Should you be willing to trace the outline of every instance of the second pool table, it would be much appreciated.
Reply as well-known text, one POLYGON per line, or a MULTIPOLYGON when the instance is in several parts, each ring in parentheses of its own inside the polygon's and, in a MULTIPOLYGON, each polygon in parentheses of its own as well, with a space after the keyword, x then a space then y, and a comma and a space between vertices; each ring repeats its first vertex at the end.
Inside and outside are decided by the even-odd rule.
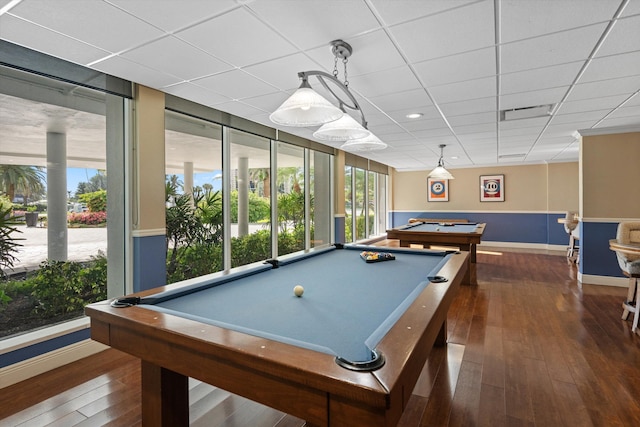
POLYGON ((431 245, 439 245, 459 247, 462 250, 470 252, 470 263, 476 263, 476 245, 480 243, 486 226, 486 223, 469 223, 433 222, 414 222, 409 224, 388 230, 387 231, 387 239, 399 239, 401 247, 408 247, 412 244, 419 244, 427 247, 431 245))
POLYGON ((86 313, 91 319, 91 335, 93 339, 140 358, 142 362, 142 413, 144 425, 188 425, 189 408, 187 378, 193 377, 306 420, 308 426, 395 426, 403 412, 414 386, 433 345, 446 343, 446 315, 467 268, 468 253, 356 246, 319 249, 231 272, 223 272, 124 297, 87 306, 86 313), (394 255, 395 260, 368 263, 360 257, 362 251, 386 252, 394 255), (293 295, 293 287, 299 283, 306 289, 301 298, 293 295))

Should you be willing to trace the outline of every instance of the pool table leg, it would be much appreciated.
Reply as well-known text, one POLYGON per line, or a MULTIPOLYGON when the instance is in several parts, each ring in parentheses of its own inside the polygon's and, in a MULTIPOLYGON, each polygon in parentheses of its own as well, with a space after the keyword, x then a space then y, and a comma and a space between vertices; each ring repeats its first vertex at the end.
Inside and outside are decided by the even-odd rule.
POLYGON ((142 376, 142 426, 189 426, 188 378, 180 374, 146 361, 142 360, 141 366, 142 376))

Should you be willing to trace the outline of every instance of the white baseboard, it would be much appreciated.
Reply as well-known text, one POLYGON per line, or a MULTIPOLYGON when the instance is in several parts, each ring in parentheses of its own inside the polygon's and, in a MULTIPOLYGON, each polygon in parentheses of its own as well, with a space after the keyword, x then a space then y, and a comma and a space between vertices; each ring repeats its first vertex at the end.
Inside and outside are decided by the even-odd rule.
POLYGON ((629 279, 624 277, 599 276, 595 275, 591 275, 583 274, 579 272, 578 275, 578 280, 581 284, 585 284, 606 286, 610 286, 628 288, 629 284, 629 279))
POLYGON ((567 251, 567 245, 556 245, 540 243, 532 243, 510 242, 483 241, 476 247, 479 249, 486 247, 514 248, 519 249, 533 249, 540 250, 563 251, 567 251))
POLYGON ((0 369, 0 389, 31 378, 48 371, 92 355, 109 348, 109 347, 91 339, 87 339, 79 342, 15 364, 0 369))

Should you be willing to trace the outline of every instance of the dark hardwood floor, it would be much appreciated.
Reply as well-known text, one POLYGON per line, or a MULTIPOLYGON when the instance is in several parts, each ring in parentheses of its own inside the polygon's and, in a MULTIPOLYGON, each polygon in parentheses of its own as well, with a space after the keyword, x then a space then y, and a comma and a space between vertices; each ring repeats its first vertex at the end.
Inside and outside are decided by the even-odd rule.
MULTIPOLYGON (((626 294, 625 288, 587 285, 578 287, 576 266, 563 256, 541 253, 483 250, 478 253, 477 276, 478 285, 462 287, 448 316, 449 342, 447 346, 434 349, 422 372, 399 426, 640 426, 640 336, 631 333, 630 321, 621 321, 621 303, 626 294)), ((140 361, 114 350, 107 351, 0 390, 0 426, 140 426, 140 361)), ((303 421, 192 379, 190 393, 192 426, 214 426, 289 427, 305 425, 303 421)))

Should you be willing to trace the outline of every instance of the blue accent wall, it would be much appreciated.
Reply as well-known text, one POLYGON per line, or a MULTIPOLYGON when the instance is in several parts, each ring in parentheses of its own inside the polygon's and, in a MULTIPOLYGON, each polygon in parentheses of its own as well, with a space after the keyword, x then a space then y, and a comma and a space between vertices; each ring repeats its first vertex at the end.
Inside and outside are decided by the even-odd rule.
POLYGON ((155 236, 133 237, 133 290, 136 292, 166 285, 166 267, 165 236, 163 235, 155 236))
MULTIPOLYGON (((390 224, 394 227, 406 224, 410 218, 457 219, 466 219, 472 222, 483 222, 487 224, 483 239, 485 241, 556 245, 567 246, 570 238, 564 229, 564 225, 557 222, 558 218, 564 218, 564 214, 554 213, 513 213, 491 212, 471 213, 449 212, 390 212, 390 224)), ((579 235, 580 257, 579 270, 581 274, 596 276, 623 277, 614 252, 609 249, 609 239, 615 239, 618 222, 609 223, 597 222, 581 222, 579 235)))
POLYGON ((392 228, 406 224, 410 218, 457 219, 466 219, 472 222, 485 223, 487 224, 483 239, 487 241, 546 244, 559 245, 568 245, 569 238, 562 224, 557 222, 557 218, 563 218, 565 214, 533 213, 506 213, 496 212, 470 213, 448 212, 391 212, 391 219, 392 228))
POLYGON ((580 229, 581 260, 579 268, 582 274, 601 276, 605 276, 624 277, 619 266, 614 252, 609 249, 609 240, 616 238, 618 223, 585 222, 580 224, 581 230, 580 229))
POLYGON ((41 355, 90 338, 90 329, 86 328, 78 331, 25 347, 0 355, 0 368, 2 368, 41 355))

